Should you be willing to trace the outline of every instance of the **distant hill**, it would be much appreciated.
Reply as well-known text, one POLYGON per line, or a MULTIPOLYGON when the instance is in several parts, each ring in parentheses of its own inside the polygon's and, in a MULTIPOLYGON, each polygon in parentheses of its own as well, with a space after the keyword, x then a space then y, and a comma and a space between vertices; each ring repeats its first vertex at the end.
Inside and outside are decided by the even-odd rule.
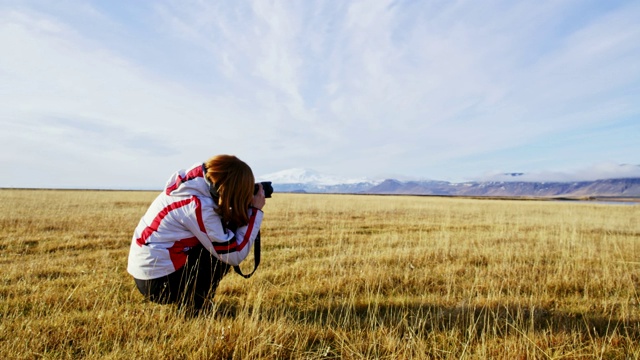
POLYGON ((537 181, 525 180, 528 174, 518 173, 508 173, 502 174, 499 180, 494 179, 487 181, 474 181, 458 183, 433 180, 409 180, 387 179, 383 180, 359 179, 348 179, 336 176, 325 175, 310 169, 297 168, 283 171, 260 177, 257 181, 272 181, 276 192, 298 193, 375 194, 468 196, 536 197, 640 197, 640 177, 619 178, 588 181, 537 181))
POLYGON ((388 179, 377 185, 365 191, 366 193, 375 194, 404 194, 427 195, 453 195, 454 188, 451 183, 443 181, 408 181, 404 182, 392 179, 388 179))
POLYGON ((368 193, 391 194, 400 194, 407 193, 429 195, 487 196, 520 196, 543 197, 640 197, 640 178, 631 178, 627 179, 612 179, 576 182, 474 182, 441 184, 423 183, 421 191, 414 183, 396 186, 395 191, 387 192, 381 189, 372 188, 368 193))
POLYGON ((281 184, 274 182, 273 186, 276 192, 336 193, 373 194, 430 195, 463 196, 504 196, 533 197, 640 197, 640 178, 630 178, 626 179, 611 179, 575 182, 521 182, 517 181, 507 182, 475 182, 453 183, 442 181, 401 181, 393 179, 388 179, 381 182, 366 182, 346 184, 334 184, 326 185, 306 183, 281 184))

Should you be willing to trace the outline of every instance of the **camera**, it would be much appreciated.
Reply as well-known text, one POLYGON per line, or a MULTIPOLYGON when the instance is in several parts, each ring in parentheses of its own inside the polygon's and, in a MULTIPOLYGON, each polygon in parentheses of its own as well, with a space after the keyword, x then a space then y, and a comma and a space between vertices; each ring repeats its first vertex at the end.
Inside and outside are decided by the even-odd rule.
MULTIPOLYGON (((271 198, 271 196, 273 192, 272 182, 268 181, 264 181, 266 182, 259 182, 261 183, 264 190, 265 196, 265 198, 271 198)), ((254 186, 254 195, 258 194, 259 189, 259 185, 257 182, 254 186)))

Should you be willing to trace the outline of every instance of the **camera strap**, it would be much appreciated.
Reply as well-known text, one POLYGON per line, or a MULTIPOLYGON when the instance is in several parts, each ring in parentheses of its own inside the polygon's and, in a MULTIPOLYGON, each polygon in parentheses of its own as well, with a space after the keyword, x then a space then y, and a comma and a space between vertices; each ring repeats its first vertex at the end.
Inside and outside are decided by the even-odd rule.
POLYGON ((254 268, 252 272, 248 274, 243 274, 239 266, 235 266, 233 267, 235 272, 241 276, 245 278, 250 278, 257 269, 259 265, 260 261, 260 233, 259 231, 254 242, 254 268))

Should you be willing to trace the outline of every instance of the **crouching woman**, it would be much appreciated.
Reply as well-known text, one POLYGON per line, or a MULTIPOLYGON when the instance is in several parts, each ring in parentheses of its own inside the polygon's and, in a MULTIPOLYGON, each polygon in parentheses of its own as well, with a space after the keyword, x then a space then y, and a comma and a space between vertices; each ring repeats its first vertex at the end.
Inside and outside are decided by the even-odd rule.
POLYGON ((217 155, 205 162, 177 172, 170 177, 163 192, 157 196, 135 229, 130 248, 127 271, 133 276, 138 290, 149 300, 163 304, 174 303, 189 311, 199 312, 213 295, 220 281, 229 271, 231 266, 236 266, 246 258, 259 232, 263 217, 262 209, 265 204, 265 195, 261 185, 258 192, 254 194, 254 176, 249 166, 233 155, 217 155))

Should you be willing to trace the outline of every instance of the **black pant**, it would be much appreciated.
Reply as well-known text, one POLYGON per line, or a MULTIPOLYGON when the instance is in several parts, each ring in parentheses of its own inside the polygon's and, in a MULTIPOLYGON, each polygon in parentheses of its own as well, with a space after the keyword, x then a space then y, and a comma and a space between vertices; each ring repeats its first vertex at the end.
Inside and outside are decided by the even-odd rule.
POLYGON ((138 289, 146 298, 154 302, 163 304, 174 303, 189 310, 199 311, 203 308, 206 299, 209 295, 213 296, 221 279, 229 272, 231 266, 219 260, 213 256, 200 245, 189 250, 186 263, 182 268, 164 277, 148 280, 134 279, 138 289))

